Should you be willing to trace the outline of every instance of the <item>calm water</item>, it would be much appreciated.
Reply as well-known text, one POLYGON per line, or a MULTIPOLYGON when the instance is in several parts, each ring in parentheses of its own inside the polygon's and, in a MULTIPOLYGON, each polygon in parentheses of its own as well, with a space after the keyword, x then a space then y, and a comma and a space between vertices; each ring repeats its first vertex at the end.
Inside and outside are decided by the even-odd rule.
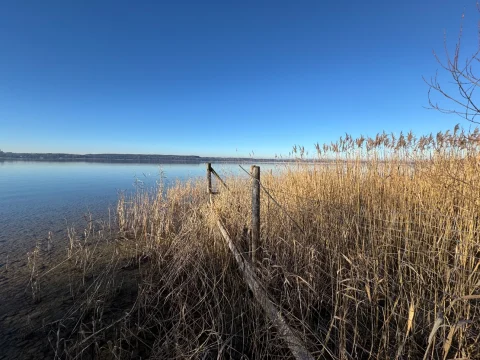
MULTIPOLYGON (((114 214, 119 191, 133 192, 139 186, 153 188, 159 179, 162 170, 167 186, 175 181, 205 176, 205 164, 128 164, 39 162, 0 162, 0 266, 9 255, 10 259, 21 256, 34 247, 37 241, 45 238, 50 230, 53 234, 53 241, 58 244, 65 241, 65 233, 67 226, 81 226, 85 225, 84 214, 92 213, 95 219, 108 220, 108 208, 114 214)), ((240 172, 238 165, 213 165, 219 173, 240 172)))

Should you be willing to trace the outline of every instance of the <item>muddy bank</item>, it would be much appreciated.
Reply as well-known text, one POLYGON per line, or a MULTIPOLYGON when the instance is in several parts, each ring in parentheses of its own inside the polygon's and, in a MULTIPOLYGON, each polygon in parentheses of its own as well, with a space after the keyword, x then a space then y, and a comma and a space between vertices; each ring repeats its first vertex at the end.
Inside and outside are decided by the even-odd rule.
MULTIPOLYGON (((79 332, 86 330, 78 328, 78 323, 88 318, 88 297, 92 295, 96 283, 108 274, 111 288, 103 299, 107 304, 102 304, 108 309, 103 318, 103 324, 113 323, 134 303, 137 296, 139 269, 136 265, 127 241, 117 239, 109 233, 104 233, 85 240, 82 235, 75 236, 77 244, 68 244, 66 239, 64 245, 52 250, 46 240, 41 242, 27 254, 10 258, 0 269, 0 359, 44 359, 67 358, 66 348, 70 342, 74 342, 79 332)), ((88 354, 84 354, 82 358, 89 358, 88 354)), ((91 234, 96 233, 92 227, 91 234)))

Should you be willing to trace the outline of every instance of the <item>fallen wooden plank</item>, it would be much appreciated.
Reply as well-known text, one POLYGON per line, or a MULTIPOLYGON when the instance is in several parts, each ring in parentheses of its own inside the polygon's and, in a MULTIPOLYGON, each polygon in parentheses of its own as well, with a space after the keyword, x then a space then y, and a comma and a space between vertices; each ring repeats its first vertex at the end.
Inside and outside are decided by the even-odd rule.
POLYGON ((268 317, 274 324, 282 338, 287 344, 294 357, 298 360, 313 360, 314 358, 305 347, 300 339, 295 334, 291 328, 287 324, 281 313, 273 302, 269 299, 267 291, 261 284, 250 265, 240 253, 231 239, 221 221, 217 219, 217 225, 235 258, 239 267, 243 274, 244 278, 258 303, 262 306, 268 317))

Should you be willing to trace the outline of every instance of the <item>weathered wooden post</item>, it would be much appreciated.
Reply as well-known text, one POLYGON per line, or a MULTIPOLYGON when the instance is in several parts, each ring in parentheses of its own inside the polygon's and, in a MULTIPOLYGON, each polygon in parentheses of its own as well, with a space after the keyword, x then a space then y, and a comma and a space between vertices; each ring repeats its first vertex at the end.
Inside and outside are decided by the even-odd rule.
POLYGON ((212 192, 212 170, 211 163, 207 163, 206 165, 207 169, 207 178, 208 194, 211 194, 212 192))
POLYGON ((258 247, 260 240, 260 167, 252 165, 251 167, 252 183, 252 223, 251 256, 252 264, 255 265, 256 259, 256 251, 258 247))

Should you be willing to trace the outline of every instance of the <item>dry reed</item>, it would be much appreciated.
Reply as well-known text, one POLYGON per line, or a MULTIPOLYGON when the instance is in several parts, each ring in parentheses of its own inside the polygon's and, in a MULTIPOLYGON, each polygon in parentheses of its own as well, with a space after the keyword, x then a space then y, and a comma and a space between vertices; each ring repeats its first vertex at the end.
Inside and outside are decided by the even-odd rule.
MULTIPOLYGON (((480 358, 479 292, 480 282, 480 175, 479 131, 465 132, 457 126, 454 131, 416 138, 412 133, 399 136, 380 134, 373 138, 353 138, 348 135, 334 143, 316 146, 319 158, 314 163, 303 161, 307 153, 300 147, 293 148, 300 161, 292 165, 279 165, 279 171, 262 173, 261 216, 262 220, 260 249, 258 253, 257 274, 286 318, 315 357, 339 359, 423 359, 480 358)), ((252 297, 217 229, 204 182, 189 181, 165 189, 162 185, 154 192, 141 191, 130 198, 120 197, 117 209, 119 230, 118 241, 128 245, 130 263, 122 266, 117 249, 103 275, 97 277, 82 298, 84 313, 90 308, 89 315, 80 317, 74 330, 63 338, 63 356, 70 358, 91 357, 131 358, 135 357, 204 359, 289 358, 287 348, 252 297), (109 322, 99 320, 122 286, 111 284, 129 265, 136 269, 138 287, 134 301, 109 322)), ((215 196, 214 206, 240 250, 247 253, 250 206, 250 181, 247 177, 230 176, 225 180, 229 188, 215 196)), ((81 241, 74 240, 69 255, 87 273, 95 253, 86 251, 81 241)))

